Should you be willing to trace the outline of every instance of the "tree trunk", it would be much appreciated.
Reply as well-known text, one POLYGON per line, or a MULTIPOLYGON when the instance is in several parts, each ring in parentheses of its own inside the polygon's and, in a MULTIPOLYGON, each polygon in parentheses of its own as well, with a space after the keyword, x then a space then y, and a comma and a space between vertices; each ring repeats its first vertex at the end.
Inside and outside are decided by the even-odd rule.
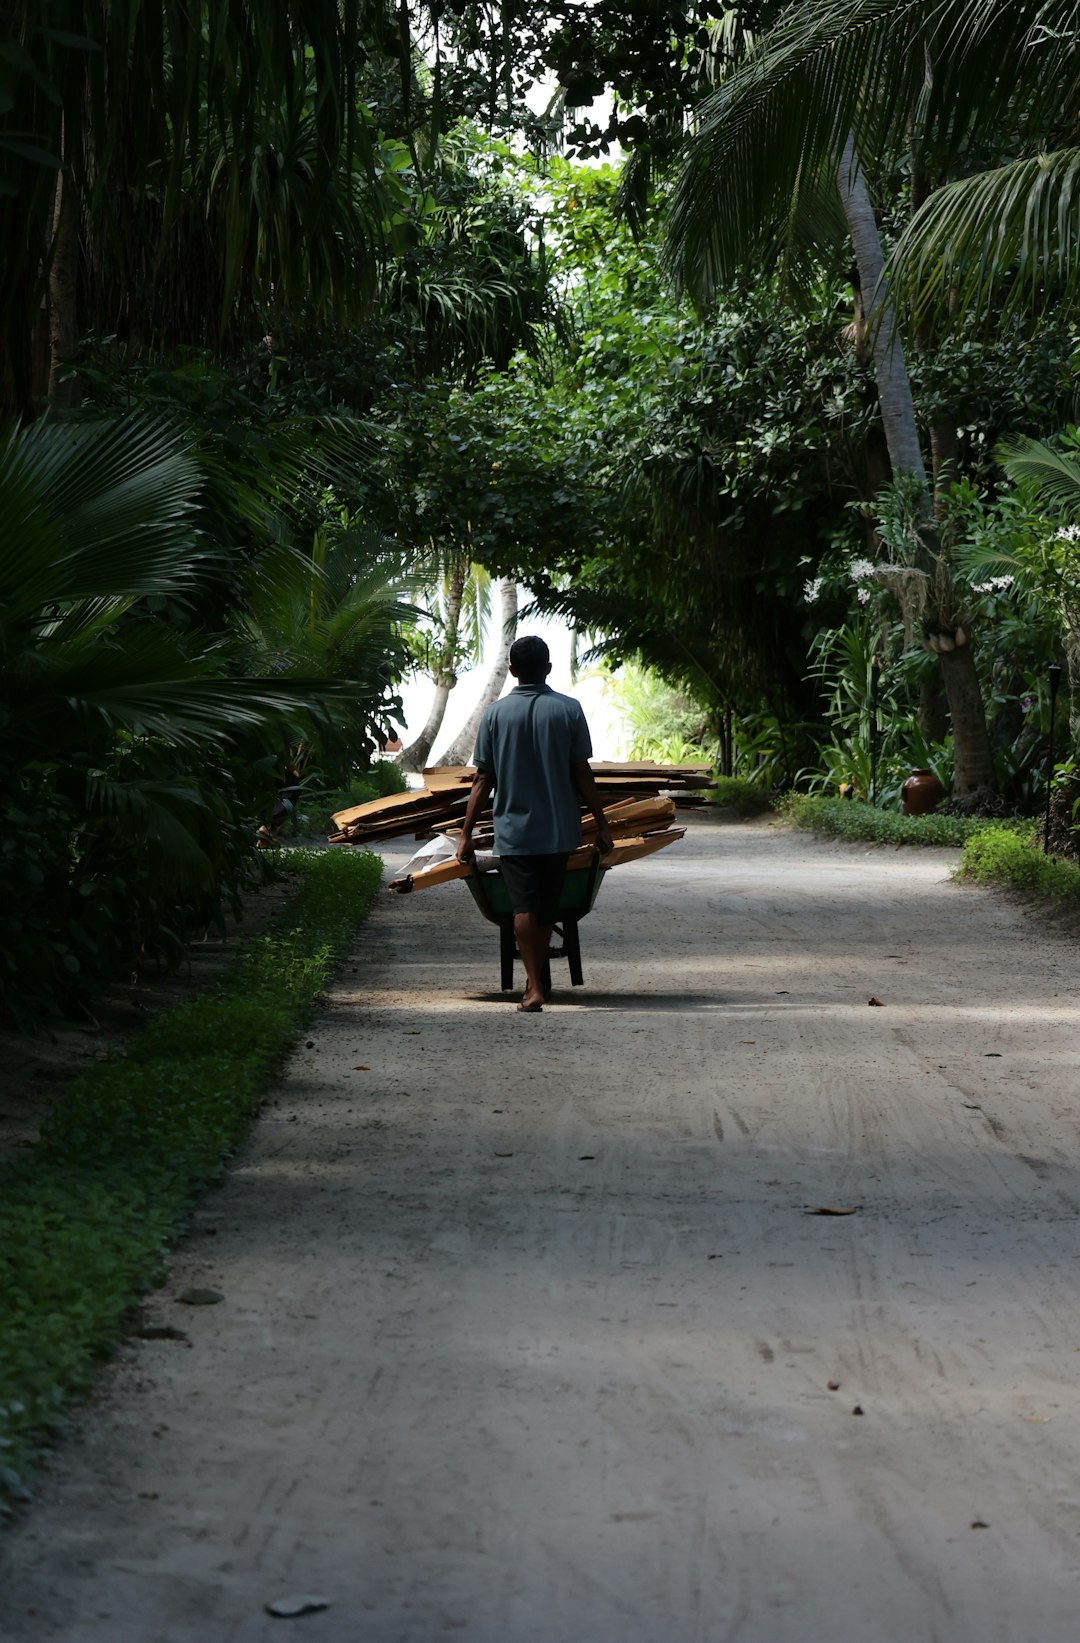
POLYGON ((427 765, 434 742, 441 729, 453 681, 445 674, 436 679, 434 696, 426 724, 414 741, 400 755, 398 761, 403 771, 419 774, 427 765))
POLYGON ((855 253, 866 326, 870 336, 883 426, 894 476, 908 474, 927 487, 927 477, 919 439, 911 388, 891 297, 884 275, 884 260, 879 230, 862 170, 854 153, 853 139, 848 137, 838 172, 839 193, 855 253))
POLYGON ((66 140, 67 128, 77 129, 78 120, 64 120, 61 142, 67 164, 57 171, 53 226, 53 242, 49 278, 49 330, 50 352, 48 390, 49 404, 54 407, 69 407, 75 402, 75 378, 62 376, 63 367, 74 358, 78 343, 77 299, 79 244, 79 198, 72 176, 70 146, 66 140))
MULTIPOLYGON (((916 423, 913 398, 889 287, 886 281, 880 235, 865 180, 849 136, 839 167, 838 187, 855 254, 868 331, 872 344, 879 403, 894 478, 909 475, 923 493, 924 520, 915 565, 929 576, 931 590, 938 586, 941 563, 933 506, 916 423)), ((940 656, 953 733, 955 762, 954 792, 963 794, 995 785, 992 754, 971 645, 967 644, 940 656)), ((933 593, 926 617, 931 630, 954 627, 956 611, 935 609, 933 593)))
POLYGON ((428 762, 434 742, 441 729, 450 691, 457 682, 454 665, 457 649, 459 627, 465 587, 469 572, 469 562, 463 559, 454 568, 447 591, 442 645, 433 672, 435 693, 426 724, 418 736, 399 756, 400 767, 407 772, 420 774, 428 762))
POLYGON ((463 765, 471 761, 481 719, 487 708, 499 699, 508 674, 510 648, 516 635, 518 608, 518 591, 516 581, 503 579, 500 583, 501 614, 498 650, 480 699, 463 730, 441 756, 441 762, 448 765, 463 765))
POLYGON ((939 517, 944 499, 959 477, 959 442, 957 430, 953 424, 938 423, 931 430, 931 443, 935 507, 939 517))
POLYGON ((920 729, 927 742, 943 742, 949 730, 949 719, 948 704, 942 686, 942 673, 937 671, 927 675, 920 683, 918 719, 920 729))
POLYGON ((986 723, 985 713, 971 643, 939 655, 952 726, 956 759, 953 791, 955 796, 962 796, 984 788, 993 791, 996 787, 995 769, 986 723))

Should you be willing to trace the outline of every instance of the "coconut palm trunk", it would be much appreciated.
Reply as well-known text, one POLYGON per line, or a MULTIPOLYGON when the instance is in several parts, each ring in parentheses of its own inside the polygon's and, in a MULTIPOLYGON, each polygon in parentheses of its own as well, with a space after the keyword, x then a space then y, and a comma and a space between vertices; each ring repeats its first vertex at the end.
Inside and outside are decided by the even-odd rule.
POLYGON ((433 745, 441 729, 450 693, 457 681, 454 663, 457 650, 465 589, 470 567, 467 559, 461 558, 454 566, 447 585, 442 640, 432 673, 435 691, 426 723, 414 741, 402 751, 398 759, 402 770, 412 773, 420 773, 428 763, 433 745))
POLYGON ((471 760, 481 719, 484 713, 501 695, 508 674, 510 649, 516 635, 518 608, 518 589, 515 581, 507 579, 500 582, 500 614, 499 647, 482 694, 465 727, 441 756, 441 762, 448 765, 465 764, 471 760))
MULTIPOLYGON (((923 496, 923 515, 916 565, 928 576, 931 595, 923 618, 929 632, 950 634, 957 627, 957 608, 945 609, 952 580, 942 577, 941 549, 936 530, 933 503, 919 439, 911 387, 884 266, 880 234, 862 170, 849 137, 838 169, 838 188, 856 259, 868 334, 871 338, 880 410, 894 477, 911 476, 923 496)), ((960 796, 995 785, 994 766, 972 646, 965 642, 939 655, 953 733, 955 761, 954 792, 960 796)))

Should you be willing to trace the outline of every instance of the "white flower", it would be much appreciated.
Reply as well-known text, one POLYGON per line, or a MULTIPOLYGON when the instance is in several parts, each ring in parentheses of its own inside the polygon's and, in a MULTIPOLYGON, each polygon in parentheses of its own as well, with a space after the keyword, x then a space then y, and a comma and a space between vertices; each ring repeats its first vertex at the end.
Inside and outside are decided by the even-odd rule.
POLYGON ((1074 524, 1060 529, 1055 533, 1055 539, 1061 541, 1073 543, 1080 541, 1080 525, 1074 524))
POLYGON ((876 568, 873 562, 866 559, 856 559, 849 565, 849 575, 852 581, 860 581, 873 575, 876 568))
POLYGON ((819 598, 824 582, 824 578, 820 576, 811 580, 807 580, 804 584, 803 592, 805 600, 808 604, 813 604, 819 598))
POLYGON ((985 594, 1004 591, 1012 587, 1015 578, 1011 574, 993 578, 986 582, 972 585, 973 592, 985 594))
POLYGON ((864 605, 869 602, 871 595, 871 590, 866 587, 859 587, 857 591, 857 598, 860 605, 864 605))

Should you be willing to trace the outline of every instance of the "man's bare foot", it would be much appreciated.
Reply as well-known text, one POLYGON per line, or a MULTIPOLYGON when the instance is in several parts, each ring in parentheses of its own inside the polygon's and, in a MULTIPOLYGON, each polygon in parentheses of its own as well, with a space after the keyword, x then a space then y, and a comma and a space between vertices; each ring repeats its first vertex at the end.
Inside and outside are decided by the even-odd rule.
POLYGON ((543 1000, 541 996, 533 995, 527 991, 517 1007, 520 1012, 527 1013, 541 1013, 543 1006, 543 1000))

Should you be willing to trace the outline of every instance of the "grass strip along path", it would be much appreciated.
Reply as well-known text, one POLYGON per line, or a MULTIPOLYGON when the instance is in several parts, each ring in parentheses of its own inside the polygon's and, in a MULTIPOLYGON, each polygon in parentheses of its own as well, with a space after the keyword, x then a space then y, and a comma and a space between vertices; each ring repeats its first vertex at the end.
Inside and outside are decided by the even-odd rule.
POLYGON ((781 813, 798 828, 852 842, 936 847, 961 845, 962 857, 955 871, 957 879, 1013 892, 1029 901, 1060 910, 1080 909, 1080 865, 1044 854, 1035 834, 1036 821, 1032 818, 965 818, 943 815, 910 816, 816 795, 792 795, 781 803, 781 813))
POLYGON ((782 815, 800 829, 851 841, 897 845, 919 845, 932 848, 963 846, 971 839, 989 830, 1024 837, 1032 832, 1036 822, 1028 818, 1012 819, 955 816, 935 813, 910 817, 897 810, 887 810, 858 801, 854 802, 832 797, 795 793, 782 798, 778 807, 782 815))
POLYGON ((96 1363, 112 1350, 139 1295, 162 1277, 168 1242, 177 1232, 194 1197, 219 1176, 245 1134, 265 1087, 378 891, 383 864, 370 852, 290 852, 303 884, 275 929, 246 943, 219 990, 160 1016, 126 1054, 109 1058, 75 1080, 43 1127, 38 1146, 0 1171, 0 1517, 27 1494, 26 1478, 45 1442, 63 1426, 65 1403, 89 1389, 96 1363))

